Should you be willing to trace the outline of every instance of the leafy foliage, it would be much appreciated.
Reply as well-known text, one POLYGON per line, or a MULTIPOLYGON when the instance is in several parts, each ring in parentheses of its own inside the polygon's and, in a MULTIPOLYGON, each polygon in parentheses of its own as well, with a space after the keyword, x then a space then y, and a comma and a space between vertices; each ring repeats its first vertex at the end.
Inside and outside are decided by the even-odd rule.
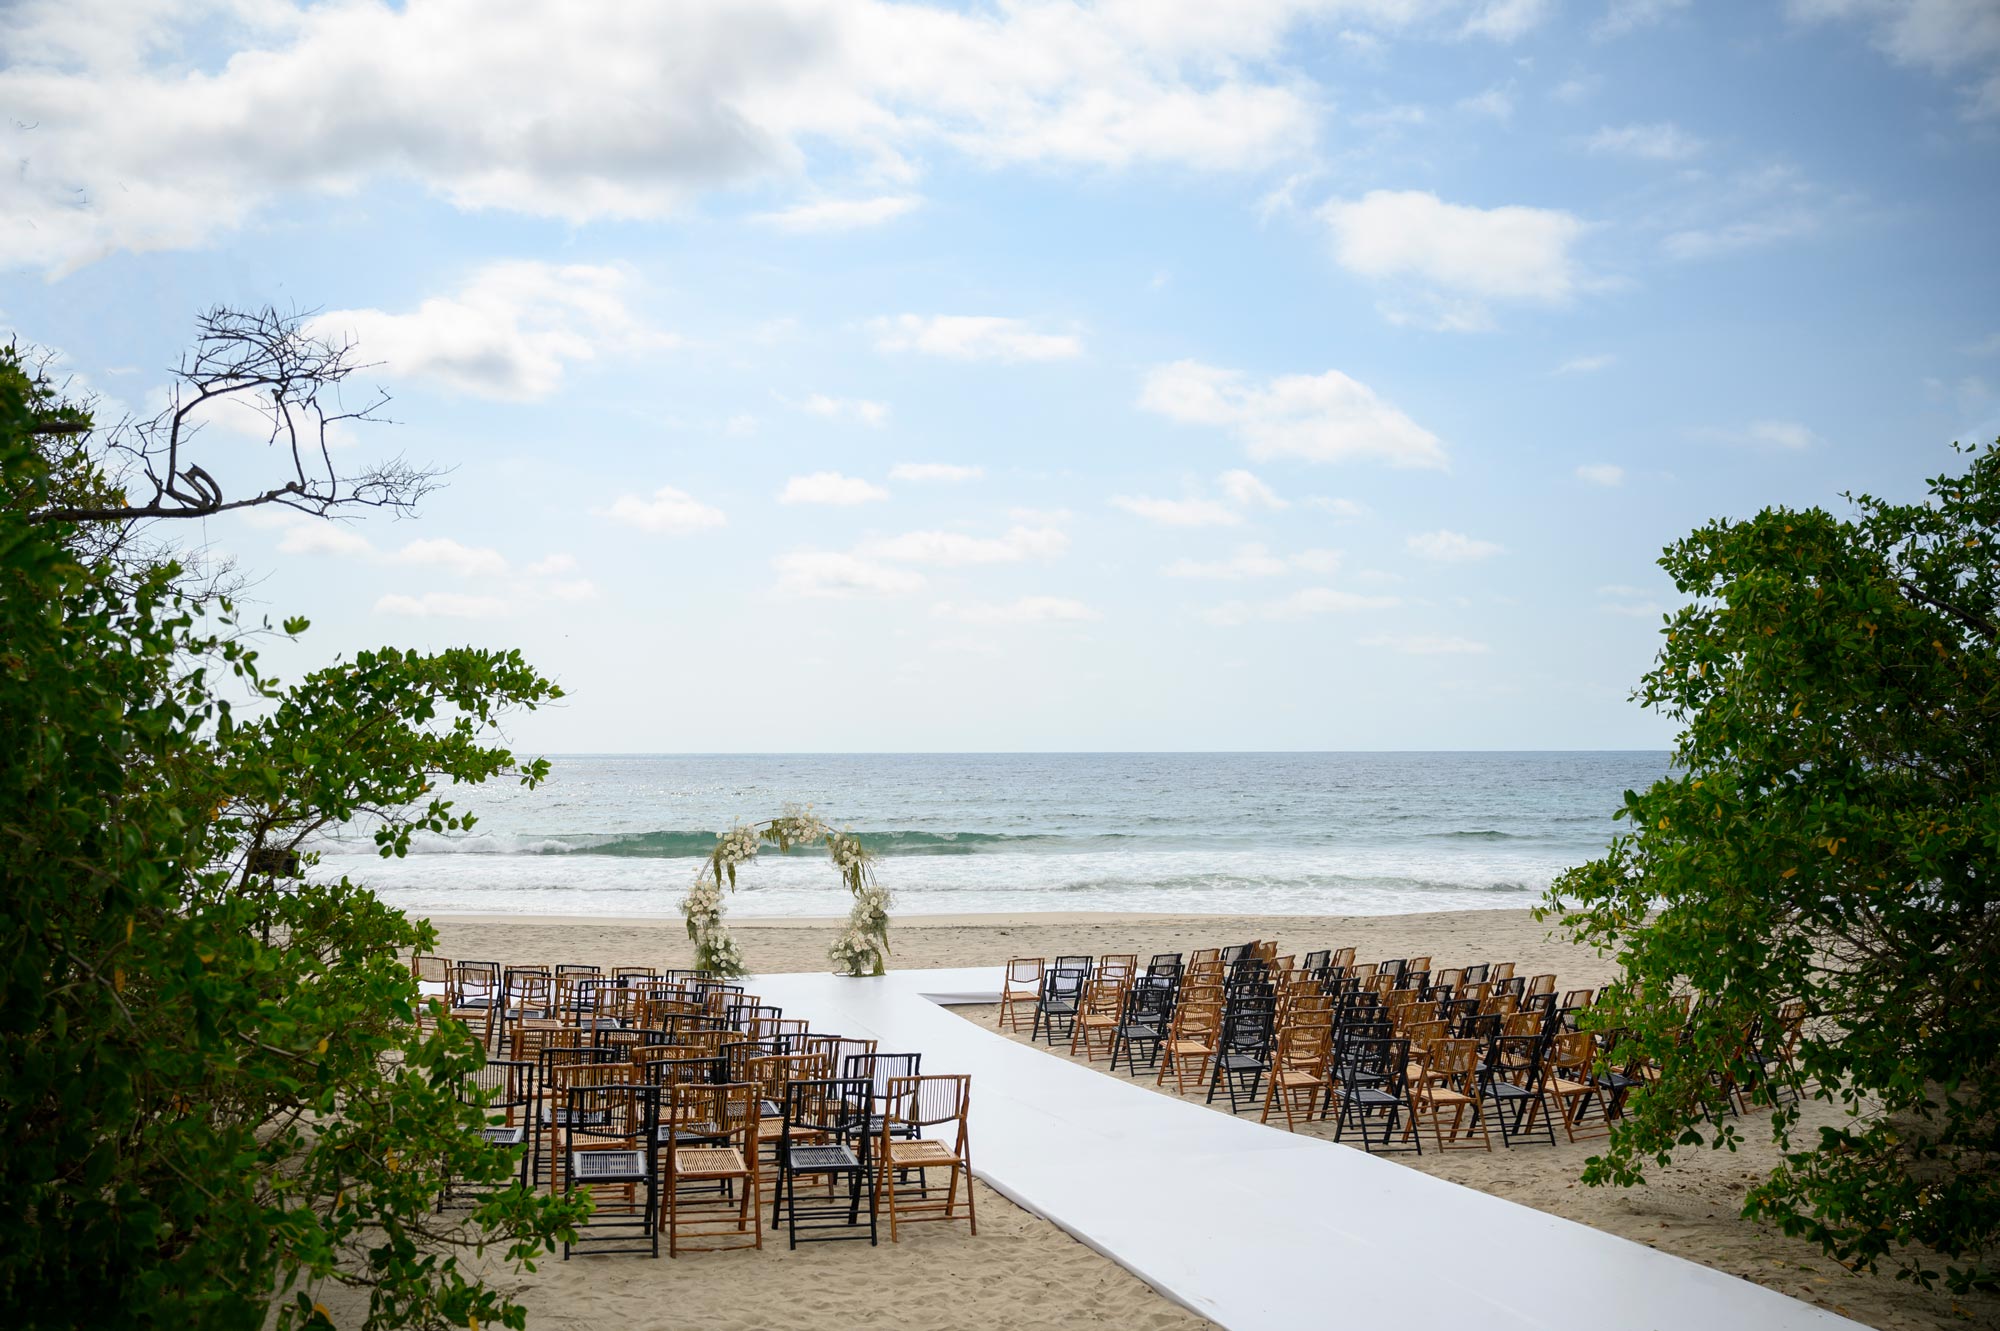
POLYGON ((514 773, 530 785, 544 774, 483 739, 496 715, 560 696, 512 652, 366 653, 285 688, 265 678, 231 605, 190 599, 173 563, 126 563, 48 512, 107 486, 71 441, 89 424, 10 350, 0 351, 0 735, 0 1027, 0 1299, 15 1326, 264 1327, 331 1325, 311 1294, 328 1280, 365 1287, 370 1328, 524 1323, 523 1312, 480 1283, 460 1254, 491 1243, 512 1261, 527 1261, 583 1214, 585 1204, 510 1188, 514 1156, 479 1139, 483 1113, 455 1090, 484 1050, 455 1022, 419 1025, 419 994, 398 950, 434 947, 434 934, 346 880, 282 889, 245 871, 252 848, 295 845, 327 823, 374 812, 384 854, 399 852, 414 829, 469 825, 432 786, 514 773), (479 1200, 466 1210, 438 1212, 448 1179, 479 1200))
POLYGON ((1904 504, 1853 495, 1854 517, 1772 508, 1745 522, 1716 521, 1667 549, 1661 563, 1691 602, 1673 616, 1638 699, 1683 723, 1674 775, 1626 799, 1624 831, 1603 858, 1557 880, 1550 900, 1575 938, 1619 953, 1618 1001, 1599 1023, 1624 1025, 1663 1071, 1586 1170, 1587 1181, 1631 1184, 1680 1146, 1736 1144, 1725 1089, 1757 1081, 1762 1042, 1785 1000, 1803 1000, 1807 1019, 1796 1061, 1762 1083, 1785 1163, 1751 1193, 1745 1208, 1862 1269, 1893 1255, 1902 1277, 1933 1283, 1923 1248, 1950 1258, 1942 1277, 1954 1288, 1992 1287, 2000 1211, 2000 908, 1994 884, 2000 837, 2000 445, 1971 453, 1965 473, 1932 479, 1927 502, 1904 504), (1801 1092, 1852 1111, 1808 1140, 1797 1140, 1801 1092), (1697 999, 1690 1017, 1674 1001, 1690 991, 1697 999))

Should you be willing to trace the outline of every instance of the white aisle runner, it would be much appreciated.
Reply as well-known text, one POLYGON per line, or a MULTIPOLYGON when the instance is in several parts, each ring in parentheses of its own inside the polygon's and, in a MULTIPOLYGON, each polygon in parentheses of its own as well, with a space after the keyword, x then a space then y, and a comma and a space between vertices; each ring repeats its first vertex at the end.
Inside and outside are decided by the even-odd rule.
POLYGON ((1233 1331, 1355 1325, 1473 1327, 1486 1331, 1826 1331, 1860 1325, 1726 1274, 1329 1142, 1293 1134, 1176 1099, 1029 1048, 947 1012, 939 1004, 996 1002, 1001 985, 999 967, 898 972, 872 980, 796 973, 755 977, 751 990, 823 1031, 877 1039, 883 1052, 922 1052, 924 1072, 972 1075, 970 1139, 975 1173, 991 1187, 1125 1267, 1168 1296, 1233 1331))

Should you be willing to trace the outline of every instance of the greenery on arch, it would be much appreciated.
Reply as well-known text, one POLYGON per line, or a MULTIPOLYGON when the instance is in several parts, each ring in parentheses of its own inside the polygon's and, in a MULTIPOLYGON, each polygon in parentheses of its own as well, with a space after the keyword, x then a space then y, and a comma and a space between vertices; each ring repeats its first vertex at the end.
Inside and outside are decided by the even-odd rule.
POLYGON ((852 976, 882 975, 886 970, 889 893, 875 882, 872 855, 853 832, 832 829, 808 807, 789 807, 777 817, 760 822, 738 825, 719 835, 717 845, 681 904, 690 939, 696 944, 696 967, 730 977, 747 972, 739 947, 724 920, 724 889, 734 890, 739 868, 755 859, 763 845, 775 846, 783 853, 799 847, 823 845, 855 903, 828 956, 843 973, 852 976))

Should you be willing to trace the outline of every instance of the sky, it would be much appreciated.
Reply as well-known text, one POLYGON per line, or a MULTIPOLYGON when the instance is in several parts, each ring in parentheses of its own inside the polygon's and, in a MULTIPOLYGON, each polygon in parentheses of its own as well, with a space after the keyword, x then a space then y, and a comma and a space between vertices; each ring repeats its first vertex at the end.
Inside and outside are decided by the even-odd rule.
MULTIPOLYGON (((417 518, 321 523, 256 513, 209 520, 188 536, 252 574, 256 612, 309 617, 311 631, 264 654, 281 676, 375 645, 518 647, 569 696, 508 730, 538 752, 1666 748, 1674 725, 1629 701, 1675 599, 1658 553, 1698 524, 1778 505, 1843 507, 1846 490, 1907 498, 2000 423, 2000 0, 1034 0, 955 6, 856 0, 407 1, 13 0, 0 35, 0 124, 16 166, 0 179, 0 329, 48 351, 104 418, 155 411, 202 309, 273 304, 356 346, 394 421, 341 432, 342 465, 399 455, 452 470, 417 518)), ((218 418, 197 446, 225 487, 269 464, 262 445, 218 418)))

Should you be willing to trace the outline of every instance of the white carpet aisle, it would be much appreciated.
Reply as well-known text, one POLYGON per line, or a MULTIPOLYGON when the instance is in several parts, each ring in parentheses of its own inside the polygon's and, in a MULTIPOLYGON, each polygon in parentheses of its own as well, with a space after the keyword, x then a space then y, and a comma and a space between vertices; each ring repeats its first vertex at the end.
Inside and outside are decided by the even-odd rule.
POLYGON ((1289 1331, 1328 1325, 1442 1325, 1497 1331, 1829 1331, 1859 1324, 1717 1271, 1331 1143, 1295 1135, 1162 1095, 1021 1045, 945 1011, 939 1004, 996 1002, 1001 985, 999 967, 898 972, 867 981, 813 973, 756 976, 750 990, 823 1031, 878 1039, 883 1052, 922 1051, 924 1072, 973 1075, 970 1136, 975 1172, 991 1187, 1132 1271, 1166 1295, 1233 1331, 1289 1331))

